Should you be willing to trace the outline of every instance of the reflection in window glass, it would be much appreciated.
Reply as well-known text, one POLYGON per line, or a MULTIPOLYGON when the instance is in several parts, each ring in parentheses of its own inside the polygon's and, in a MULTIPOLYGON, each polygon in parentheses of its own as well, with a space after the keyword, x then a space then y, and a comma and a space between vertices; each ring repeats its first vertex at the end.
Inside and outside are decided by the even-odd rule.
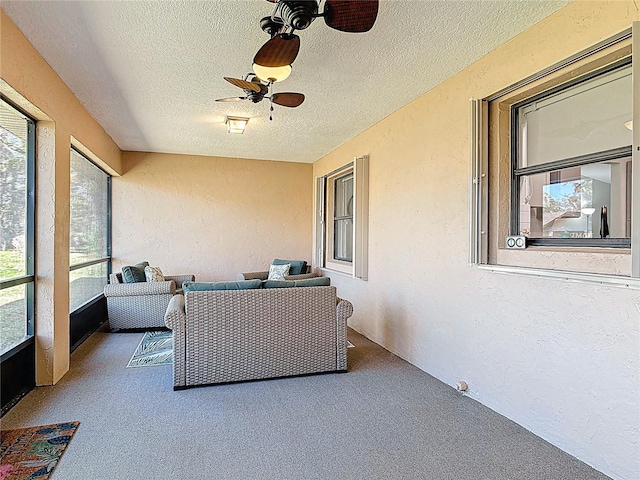
POLYGON ((599 238, 604 227, 603 207, 606 210, 606 227, 610 238, 630 238, 631 215, 630 189, 631 175, 631 158, 625 158, 614 161, 590 164, 521 177, 520 200, 520 233, 533 238, 599 238))

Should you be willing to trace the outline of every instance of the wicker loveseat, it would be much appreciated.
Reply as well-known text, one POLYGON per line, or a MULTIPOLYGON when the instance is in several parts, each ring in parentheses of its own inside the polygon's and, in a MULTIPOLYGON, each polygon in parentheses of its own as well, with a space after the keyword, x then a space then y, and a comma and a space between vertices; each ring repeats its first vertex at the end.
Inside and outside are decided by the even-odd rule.
POLYGON ((164 317, 168 304, 178 288, 181 288, 183 282, 194 280, 194 275, 165 276, 165 281, 159 282, 149 282, 123 283, 121 273, 110 274, 110 283, 104 289, 107 305, 109 325, 111 329, 144 329, 165 327, 164 317))
POLYGON ((174 390, 203 385, 338 371, 344 372, 347 368, 347 351, 346 324, 353 311, 351 303, 336 297, 336 288, 331 286, 263 289, 203 291, 188 292, 173 297, 165 315, 165 325, 173 331, 174 343, 174 390))
MULTIPOLYGON (((284 276, 284 280, 298 280, 319 277, 316 273, 311 272, 311 268, 306 261, 296 260, 288 260, 274 259, 271 265, 282 265, 288 263, 291 265, 290 273, 284 276)), ((265 280, 269 277, 269 273, 268 269, 263 271, 259 271, 240 273, 237 276, 237 280, 240 281, 256 279, 265 280)))

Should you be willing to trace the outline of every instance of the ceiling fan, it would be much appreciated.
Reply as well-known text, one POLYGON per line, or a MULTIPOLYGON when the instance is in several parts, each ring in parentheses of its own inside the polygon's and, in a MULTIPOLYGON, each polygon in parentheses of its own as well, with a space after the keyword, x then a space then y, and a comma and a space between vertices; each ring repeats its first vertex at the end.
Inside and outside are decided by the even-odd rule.
MULTIPOLYGON (((245 96, 239 97, 233 97, 217 99, 216 102, 232 102, 244 100, 248 100, 254 103, 258 103, 265 98, 269 100, 271 104, 275 103, 282 106, 293 108, 297 107, 302 104, 305 98, 304 94, 291 92, 273 93, 268 96, 269 88, 273 85, 273 81, 264 84, 259 77, 252 73, 248 73, 241 79, 229 77, 224 77, 224 79, 233 85, 240 88, 245 92, 245 96)), ((273 112, 273 105, 270 106, 270 112, 273 112)), ((273 117, 270 113, 270 121, 273 117)))
POLYGON ((379 0, 325 0, 323 13, 319 13, 320 4, 322 0, 266 0, 276 4, 271 16, 263 18, 260 23, 262 29, 272 37, 263 45, 254 57, 254 64, 265 67, 281 67, 292 64, 298 54, 300 46, 300 37, 293 32, 305 29, 318 17, 323 17, 326 25, 333 29, 345 32, 360 33, 369 31, 373 26, 377 17, 379 0))

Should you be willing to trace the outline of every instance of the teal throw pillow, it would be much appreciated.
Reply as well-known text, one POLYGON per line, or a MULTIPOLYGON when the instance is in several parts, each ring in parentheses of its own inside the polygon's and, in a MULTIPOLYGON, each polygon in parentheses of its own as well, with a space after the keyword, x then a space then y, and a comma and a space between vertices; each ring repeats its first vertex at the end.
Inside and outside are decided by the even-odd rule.
POLYGON ((330 286, 330 277, 316 277, 314 278, 306 279, 291 281, 293 280, 266 280, 262 282, 263 288, 267 289, 276 288, 309 287, 316 286, 330 286))
POLYGON ((306 273, 307 267, 307 262, 298 260, 289 260, 275 259, 272 263, 272 265, 279 265, 290 264, 290 267, 288 275, 297 275, 301 274, 306 273))
POLYGON ((145 261, 136 264, 132 266, 126 266, 122 267, 122 278, 124 283, 131 283, 146 282, 145 267, 149 266, 149 263, 145 261))
POLYGON ((261 288, 262 282, 259 278, 253 280, 249 280, 233 282, 234 281, 208 282, 197 282, 189 281, 183 282, 182 287, 185 293, 189 292, 202 291, 229 290, 234 290, 257 289, 261 288))

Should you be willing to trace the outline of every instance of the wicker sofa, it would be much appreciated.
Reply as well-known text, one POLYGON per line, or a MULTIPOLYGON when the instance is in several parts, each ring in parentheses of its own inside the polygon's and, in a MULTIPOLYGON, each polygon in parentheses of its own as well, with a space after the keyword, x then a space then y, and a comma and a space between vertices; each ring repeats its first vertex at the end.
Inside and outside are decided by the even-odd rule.
POLYGON ((353 311, 351 303, 336 297, 336 288, 331 286, 266 289, 199 291, 173 296, 165 316, 165 325, 173 331, 174 343, 174 390, 204 385, 338 371, 343 373, 347 368, 347 351, 346 324, 353 311))
POLYGON ((165 313, 171 299, 175 294, 177 289, 181 288, 183 282, 195 280, 194 275, 165 276, 165 282, 151 282, 123 283, 121 273, 110 274, 110 283, 104 289, 107 305, 109 325, 111 329, 144 329, 165 327, 164 318, 165 313))

